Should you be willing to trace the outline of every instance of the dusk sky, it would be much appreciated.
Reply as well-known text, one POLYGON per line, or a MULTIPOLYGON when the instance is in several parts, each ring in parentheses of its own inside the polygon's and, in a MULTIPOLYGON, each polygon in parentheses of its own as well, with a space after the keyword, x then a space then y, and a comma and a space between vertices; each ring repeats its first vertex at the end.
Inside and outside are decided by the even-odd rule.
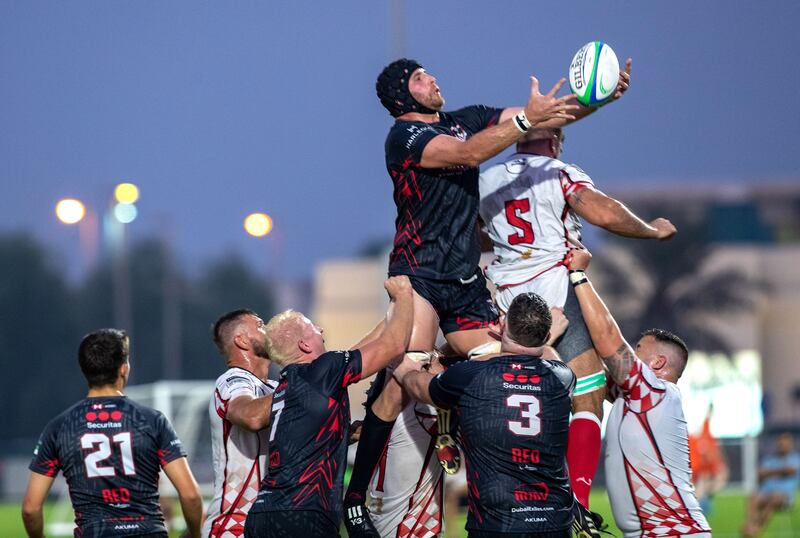
POLYGON ((97 211, 107 206, 115 183, 131 180, 140 186, 139 218, 129 226, 133 239, 169 232, 181 263, 188 269, 230 252, 244 257, 256 270, 288 279, 309 277, 320 260, 352 256, 370 240, 392 237, 394 214, 390 182, 384 166, 383 143, 392 121, 375 96, 374 81, 381 68, 400 54, 419 60, 437 79, 449 109, 479 103, 500 106, 525 104, 531 73, 547 88, 566 73, 573 54, 584 43, 597 39, 609 43, 621 58, 634 57, 632 88, 623 99, 568 129, 564 158, 585 168, 600 188, 617 189, 628 185, 690 189, 697 184, 800 180, 800 114, 795 100, 800 88, 800 69, 791 57, 799 45, 800 3, 708 1, 635 2, 435 1, 284 2, 134 1, 0 1, 0 233, 26 229, 57 252, 71 274, 81 266, 77 230, 58 223, 53 213, 57 199, 68 196, 81 198, 97 211), (252 210, 271 214, 276 228, 266 239, 246 236, 241 221, 252 210))

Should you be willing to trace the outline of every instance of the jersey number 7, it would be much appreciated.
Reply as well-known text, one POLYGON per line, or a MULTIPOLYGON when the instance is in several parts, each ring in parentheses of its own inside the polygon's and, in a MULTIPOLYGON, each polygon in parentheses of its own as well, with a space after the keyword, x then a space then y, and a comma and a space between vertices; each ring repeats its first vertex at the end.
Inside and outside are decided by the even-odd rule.
POLYGON ((509 234, 507 240, 510 245, 525 244, 532 244, 535 238, 531 222, 522 218, 521 214, 526 213, 530 211, 530 201, 527 197, 521 199, 509 200, 505 202, 505 213, 508 224, 513 227, 518 229, 521 233, 509 234))

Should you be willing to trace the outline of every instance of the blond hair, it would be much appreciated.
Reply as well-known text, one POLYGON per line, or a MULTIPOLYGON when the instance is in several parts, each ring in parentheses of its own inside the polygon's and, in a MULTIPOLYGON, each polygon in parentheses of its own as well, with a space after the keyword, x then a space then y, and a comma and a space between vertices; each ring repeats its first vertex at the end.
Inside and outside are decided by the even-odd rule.
POLYGON ((306 317, 301 313, 290 309, 273 316, 265 326, 268 354, 272 362, 282 367, 289 363, 293 359, 297 349, 297 342, 302 339, 303 331, 302 321, 306 317))

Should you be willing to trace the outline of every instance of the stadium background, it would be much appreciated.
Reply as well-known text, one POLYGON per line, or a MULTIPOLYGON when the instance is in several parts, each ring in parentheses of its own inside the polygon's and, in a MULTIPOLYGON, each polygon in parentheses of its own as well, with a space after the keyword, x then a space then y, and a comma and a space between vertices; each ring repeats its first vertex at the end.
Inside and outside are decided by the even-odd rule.
MULTIPOLYGON (((518 104, 526 97, 528 75, 535 72, 545 87, 564 75, 573 51, 592 38, 608 41, 621 57, 634 56, 633 88, 621 102, 568 129, 564 157, 581 165, 601 187, 647 217, 668 216, 678 225, 679 237, 667 245, 618 241, 590 230, 586 241, 597 255, 597 280, 629 337, 645 326, 664 325, 687 337, 697 368, 684 388, 689 425, 696 428, 708 402, 716 402, 712 431, 722 437, 734 475, 711 520, 719 535, 737 530, 758 455, 771 447, 772 433, 788 429, 798 434, 800 394, 799 333, 794 329, 800 308, 800 162, 798 126, 788 99, 800 76, 789 64, 800 8, 789 1, 744 7, 721 2, 602 6, 586 0, 560 5, 444 1, 432 5, 396 0, 384 3, 367 2, 215 5, 208 3, 7 2, 0 4, 0 185, 0 292, 3 413, 0 417, 0 495, 9 508, 0 513, 0 536, 21 535, 17 505, 26 480, 25 466, 36 436, 48 419, 85 393, 74 359, 78 338, 93 327, 114 325, 127 327, 134 337, 133 384, 213 379, 222 368, 208 338, 208 326, 224 310, 247 305, 267 316, 288 306, 311 312, 324 327, 331 347, 347 347, 381 316, 386 301, 380 289, 394 214, 382 161, 382 142, 390 121, 373 96, 373 80, 380 67, 399 54, 418 58, 437 76, 450 108, 473 103, 518 104), (122 181, 135 182, 141 189, 138 219, 123 226, 111 216, 113 186, 122 181), (86 220, 72 227, 58 222, 52 209, 67 195, 82 199, 89 210, 86 220), (245 234, 241 220, 253 210, 271 214, 275 229, 259 239, 245 234)), ((192 458, 201 481, 209 482, 208 444, 199 437, 192 458)), ((788 513, 775 521, 777 536, 793 522, 788 513)), ((205 415, 187 421, 200 435, 205 415)))

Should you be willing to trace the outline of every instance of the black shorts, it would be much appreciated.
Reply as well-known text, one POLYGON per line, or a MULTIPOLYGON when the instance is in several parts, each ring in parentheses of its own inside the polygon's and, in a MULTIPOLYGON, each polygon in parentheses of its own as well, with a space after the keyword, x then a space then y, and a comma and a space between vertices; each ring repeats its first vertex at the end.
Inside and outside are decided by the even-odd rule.
POLYGON ((245 525, 245 538, 293 538, 297 537, 304 538, 318 537, 323 538, 336 538, 340 537, 338 526, 329 516, 322 512, 311 510, 273 511, 253 513, 249 513, 245 525))
POLYGON ((481 271, 476 268, 476 273, 467 280, 436 280, 412 276, 409 275, 414 291, 430 303, 439 317, 439 325, 444 335, 457 331, 480 329, 497 322, 499 315, 498 311, 486 286, 486 280, 481 271))
POLYGON ((567 329, 564 334, 555 344, 555 348, 564 363, 568 363, 581 354, 594 347, 587 327, 583 318, 582 312, 573 287, 571 284, 568 288, 564 309, 565 316, 569 322, 567 329))

